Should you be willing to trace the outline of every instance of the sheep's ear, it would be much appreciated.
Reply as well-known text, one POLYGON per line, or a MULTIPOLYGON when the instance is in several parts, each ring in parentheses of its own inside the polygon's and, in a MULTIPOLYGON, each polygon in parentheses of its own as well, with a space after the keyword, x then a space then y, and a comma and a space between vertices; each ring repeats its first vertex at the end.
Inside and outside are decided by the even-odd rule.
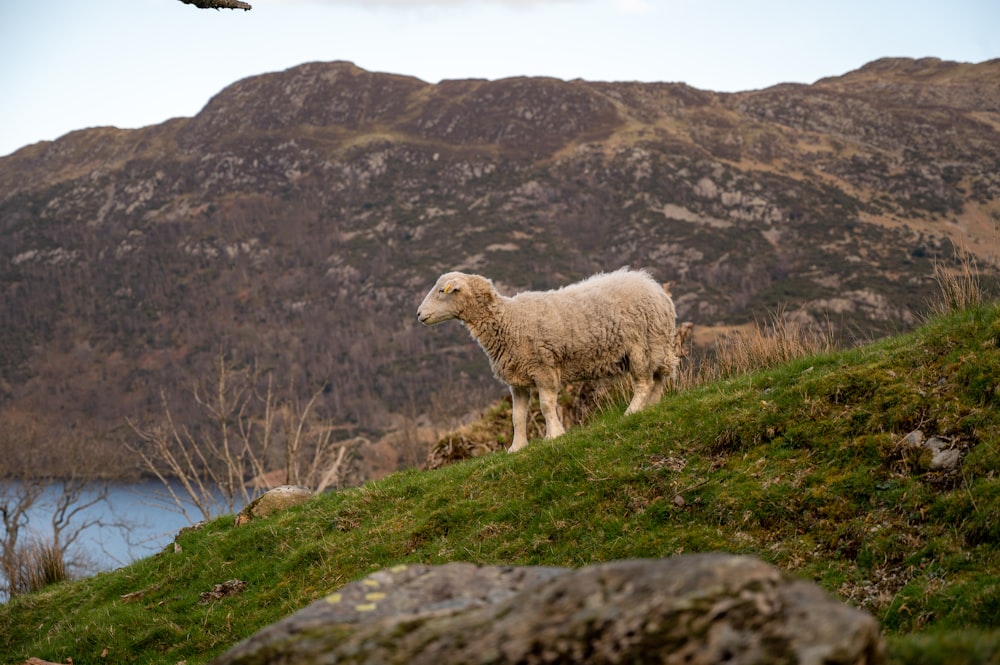
POLYGON ((439 291, 444 294, 448 294, 458 290, 458 284, 454 281, 448 281, 439 291))

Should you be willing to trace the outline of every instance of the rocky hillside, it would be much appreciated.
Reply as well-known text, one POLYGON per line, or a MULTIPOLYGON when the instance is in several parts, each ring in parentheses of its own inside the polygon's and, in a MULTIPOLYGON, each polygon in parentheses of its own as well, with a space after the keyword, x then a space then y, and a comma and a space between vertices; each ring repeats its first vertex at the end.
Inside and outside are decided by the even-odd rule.
POLYGON ((197 116, 136 130, 93 128, 23 148, 0 162, 0 417, 109 433, 126 418, 158 413, 161 391, 179 404, 195 380, 210 373, 219 354, 272 369, 280 384, 324 391, 321 409, 351 433, 428 420, 445 424, 501 393, 479 351, 458 325, 423 330, 415 321, 414 308, 440 271, 475 270, 494 278, 503 291, 553 287, 606 268, 645 267, 672 286, 680 315, 703 331, 739 325, 781 307, 830 321, 851 336, 871 337, 912 327, 924 310, 933 261, 952 259, 955 244, 969 248, 991 271, 1000 241, 1000 61, 971 64, 891 59, 877 61, 841 77, 738 94, 720 94, 671 83, 604 83, 534 78, 447 81, 434 85, 412 78, 364 71, 346 62, 314 63, 237 82, 212 98, 197 116))

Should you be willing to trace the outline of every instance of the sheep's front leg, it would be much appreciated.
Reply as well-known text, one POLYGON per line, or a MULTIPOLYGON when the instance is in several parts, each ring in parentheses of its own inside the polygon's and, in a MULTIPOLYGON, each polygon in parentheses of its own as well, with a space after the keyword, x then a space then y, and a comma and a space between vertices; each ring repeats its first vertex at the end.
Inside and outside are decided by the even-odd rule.
POLYGON ((545 387, 538 385, 540 406, 546 423, 546 439, 550 439, 563 435, 565 431, 558 414, 558 385, 554 388, 550 386, 545 387))
POLYGON ((527 419, 530 396, 530 388, 511 386, 512 404, 513 442, 507 452, 514 452, 527 446, 527 419))

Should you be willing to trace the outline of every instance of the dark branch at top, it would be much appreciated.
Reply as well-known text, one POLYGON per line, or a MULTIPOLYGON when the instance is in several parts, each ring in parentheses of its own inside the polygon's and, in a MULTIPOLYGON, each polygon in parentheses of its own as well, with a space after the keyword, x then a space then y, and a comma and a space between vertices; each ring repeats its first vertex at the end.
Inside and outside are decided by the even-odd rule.
POLYGON ((192 4, 199 8, 204 9, 212 8, 217 10, 222 8, 250 10, 252 5, 236 0, 179 0, 187 4, 192 4))

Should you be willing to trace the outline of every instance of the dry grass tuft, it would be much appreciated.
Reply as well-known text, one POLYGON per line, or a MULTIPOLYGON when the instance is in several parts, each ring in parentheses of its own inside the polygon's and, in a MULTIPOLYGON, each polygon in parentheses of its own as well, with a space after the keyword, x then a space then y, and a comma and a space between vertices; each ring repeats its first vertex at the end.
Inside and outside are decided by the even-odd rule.
POLYGON ((680 388, 686 388, 733 376, 751 373, 755 371, 772 367, 809 355, 833 351, 838 347, 832 325, 821 326, 793 315, 788 315, 783 311, 772 313, 766 321, 757 320, 749 331, 739 331, 728 334, 719 340, 712 352, 698 362, 688 364, 681 377, 680 388))
POLYGON ((10 592, 12 596, 25 594, 34 592, 53 584, 69 580, 71 576, 62 549, 51 541, 33 539, 18 549, 16 557, 16 573, 10 581, 10 592))
POLYGON ((955 249, 955 266, 950 268, 940 261, 935 261, 933 276, 939 288, 939 293, 929 301, 930 316, 939 316, 985 304, 988 300, 980 278, 980 271, 975 256, 966 250, 955 249))

